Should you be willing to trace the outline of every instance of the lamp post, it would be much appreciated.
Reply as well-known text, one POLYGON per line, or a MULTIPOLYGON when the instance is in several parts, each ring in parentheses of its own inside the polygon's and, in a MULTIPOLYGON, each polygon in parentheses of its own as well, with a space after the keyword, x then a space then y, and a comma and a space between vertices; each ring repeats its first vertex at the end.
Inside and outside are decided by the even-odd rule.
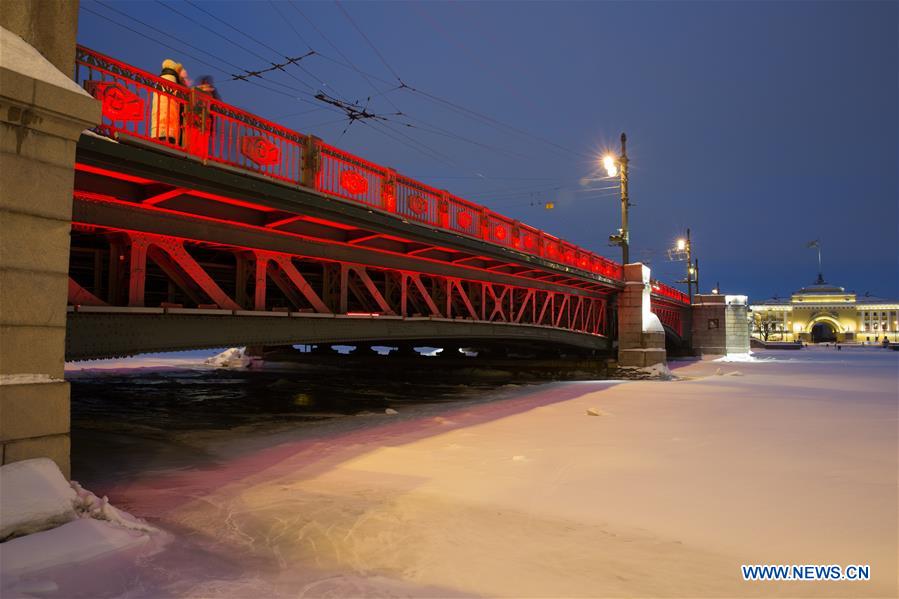
POLYGON ((696 282, 698 291, 698 259, 694 262, 692 255, 692 247, 689 227, 686 231, 686 237, 678 239, 673 253, 674 259, 680 260, 686 255, 687 275, 685 280, 679 281, 687 284, 690 303, 692 305, 693 291, 693 283, 696 282))
POLYGON ((629 264, 629 233, 628 210, 629 206, 628 183, 628 158, 626 152, 626 134, 622 132, 620 139, 621 143, 621 153, 617 158, 610 154, 603 157, 603 165, 609 177, 613 177, 617 174, 619 175, 621 198, 621 227, 616 234, 610 235, 609 239, 612 245, 619 245, 622 249, 622 264, 629 264))

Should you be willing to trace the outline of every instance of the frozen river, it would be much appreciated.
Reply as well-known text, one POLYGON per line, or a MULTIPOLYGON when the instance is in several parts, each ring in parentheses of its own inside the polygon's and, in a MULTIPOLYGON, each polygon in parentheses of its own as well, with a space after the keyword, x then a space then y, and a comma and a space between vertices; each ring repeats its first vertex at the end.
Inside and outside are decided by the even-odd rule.
POLYGON ((472 386, 433 380, 404 383, 397 377, 378 386, 350 376, 338 380, 286 373, 204 372, 195 370, 87 373, 73 375, 73 476, 100 495, 174 535, 164 550, 83 591, 88 595, 211 597, 414 596, 604 597, 609 596, 896 596, 899 353, 877 348, 814 349, 761 353, 753 363, 673 362, 676 381, 591 381, 514 386, 488 381, 472 386), (871 582, 743 582, 740 564, 871 564, 871 582))

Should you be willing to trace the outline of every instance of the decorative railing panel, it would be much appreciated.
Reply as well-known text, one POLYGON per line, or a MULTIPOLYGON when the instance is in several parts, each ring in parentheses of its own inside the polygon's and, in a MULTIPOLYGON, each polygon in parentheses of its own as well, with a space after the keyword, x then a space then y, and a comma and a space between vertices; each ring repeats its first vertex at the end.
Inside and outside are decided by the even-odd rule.
POLYGON ((440 192, 406 177, 398 176, 396 183, 396 212, 406 218, 431 225, 440 226, 440 212, 441 196, 440 192))
POLYGON ((320 143, 320 170, 315 180, 316 189, 330 194, 378 208, 385 208, 384 196, 382 192, 382 185, 387 171, 383 168, 331 146, 320 143))

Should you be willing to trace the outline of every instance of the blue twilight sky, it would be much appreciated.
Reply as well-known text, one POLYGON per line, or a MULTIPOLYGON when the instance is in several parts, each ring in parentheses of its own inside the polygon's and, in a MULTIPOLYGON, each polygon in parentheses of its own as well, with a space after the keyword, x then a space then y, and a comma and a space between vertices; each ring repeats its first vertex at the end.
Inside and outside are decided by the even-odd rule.
POLYGON ((226 101, 504 213, 618 260, 621 254, 605 240, 619 225, 619 205, 608 181, 596 181, 596 157, 626 130, 631 161, 632 258, 651 262, 656 277, 670 282, 682 275, 683 263, 667 263, 664 250, 690 226, 706 292, 717 280, 725 290, 759 298, 785 294, 815 279, 818 259, 807 241, 822 240, 825 277, 831 282, 871 295, 899 296, 899 2, 349 2, 132 2, 81 0, 79 43, 156 73, 167 56, 183 62, 192 78, 211 73, 226 101), (388 121, 347 123, 342 114, 312 98, 319 90, 348 101, 358 101, 388 121), (228 78, 240 69, 257 70, 311 50, 318 52, 287 72, 269 73, 259 82, 282 94, 228 78), (94 13, 100 13, 145 35, 116 25, 94 13), (399 79, 418 91, 398 89, 399 79), (552 200, 553 211, 539 204, 552 200))

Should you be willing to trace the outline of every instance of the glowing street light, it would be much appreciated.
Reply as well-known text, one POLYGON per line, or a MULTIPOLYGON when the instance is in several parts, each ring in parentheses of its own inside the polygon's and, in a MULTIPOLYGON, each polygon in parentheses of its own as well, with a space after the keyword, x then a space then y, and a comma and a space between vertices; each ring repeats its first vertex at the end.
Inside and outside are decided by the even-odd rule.
POLYGON ((618 169, 615 157, 610 154, 606 154, 602 160, 603 166, 607 173, 608 177, 615 177, 618 173, 618 169))
POLYGON ((681 261, 685 260, 687 264, 687 269, 686 278, 678 282, 686 283, 688 288, 688 296, 692 305, 694 283, 697 294, 699 291, 699 281, 698 260, 693 258, 692 251, 692 245, 690 235, 690 229, 687 229, 685 237, 676 239, 674 248, 668 250, 669 259, 675 261, 681 261))

